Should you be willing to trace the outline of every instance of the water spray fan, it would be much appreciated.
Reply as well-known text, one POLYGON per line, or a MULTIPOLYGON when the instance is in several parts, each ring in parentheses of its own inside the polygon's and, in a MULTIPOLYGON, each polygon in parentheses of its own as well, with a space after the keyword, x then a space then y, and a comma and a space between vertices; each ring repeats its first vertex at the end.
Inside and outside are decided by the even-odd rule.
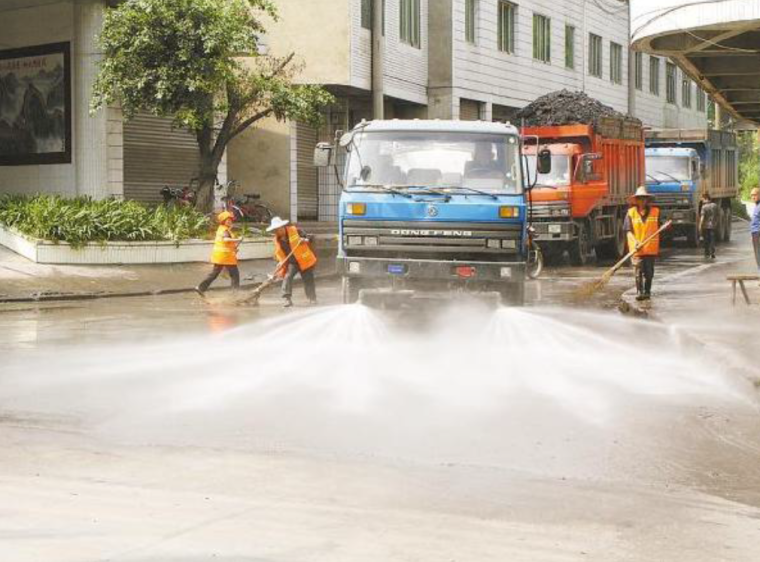
POLYGON ((583 285, 577 290, 577 296, 582 297, 590 297, 600 290, 604 288, 614 275, 627 261, 633 257, 638 250, 656 237, 661 233, 672 225, 672 221, 669 220, 664 224, 654 233, 637 245, 635 249, 631 251, 627 254, 612 267, 604 273, 601 277, 583 285))

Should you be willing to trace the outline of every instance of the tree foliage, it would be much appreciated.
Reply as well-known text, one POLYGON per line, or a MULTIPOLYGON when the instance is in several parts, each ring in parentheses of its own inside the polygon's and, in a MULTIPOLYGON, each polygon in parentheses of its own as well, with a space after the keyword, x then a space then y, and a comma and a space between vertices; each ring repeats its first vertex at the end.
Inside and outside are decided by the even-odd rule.
POLYGON ((756 131, 744 131, 738 133, 739 163, 739 181, 741 188, 741 197, 746 200, 749 199, 749 194, 752 188, 760 186, 760 146, 756 131))
POLYGON ((277 19, 277 11, 271 0, 129 0, 108 11, 99 41, 104 57, 93 91, 93 111, 114 103, 119 103, 127 119, 142 111, 161 116, 172 116, 175 125, 193 131, 198 142, 200 154, 201 205, 208 208, 210 191, 226 147, 232 139, 265 117, 303 121, 315 125, 320 122, 321 108, 333 102, 332 96, 320 86, 294 84, 299 69, 293 53, 281 58, 259 54, 259 38, 264 32, 264 18, 277 19))

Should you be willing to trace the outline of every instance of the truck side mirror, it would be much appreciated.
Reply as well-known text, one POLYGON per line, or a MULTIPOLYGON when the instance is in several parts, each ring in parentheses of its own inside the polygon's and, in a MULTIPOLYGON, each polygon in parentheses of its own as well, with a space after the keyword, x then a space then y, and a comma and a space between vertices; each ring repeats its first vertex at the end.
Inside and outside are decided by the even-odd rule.
POLYGON ((314 153, 314 166, 320 168, 329 167, 332 163, 333 150, 334 148, 331 143, 322 142, 317 144, 314 153))
POLYGON ((552 166, 552 156, 550 150, 544 148, 538 152, 537 163, 537 170, 539 174, 547 174, 551 172, 552 166))

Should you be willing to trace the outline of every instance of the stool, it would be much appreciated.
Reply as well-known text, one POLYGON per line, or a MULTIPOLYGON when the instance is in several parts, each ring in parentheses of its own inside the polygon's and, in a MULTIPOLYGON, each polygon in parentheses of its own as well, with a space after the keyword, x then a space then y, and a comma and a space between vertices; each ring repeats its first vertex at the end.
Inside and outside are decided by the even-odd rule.
POLYGON ((736 305, 737 283, 739 285, 745 301, 747 305, 751 304, 745 285, 745 281, 756 281, 760 280, 760 276, 756 275, 731 275, 726 278, 732 282, 732 305, 736 305))

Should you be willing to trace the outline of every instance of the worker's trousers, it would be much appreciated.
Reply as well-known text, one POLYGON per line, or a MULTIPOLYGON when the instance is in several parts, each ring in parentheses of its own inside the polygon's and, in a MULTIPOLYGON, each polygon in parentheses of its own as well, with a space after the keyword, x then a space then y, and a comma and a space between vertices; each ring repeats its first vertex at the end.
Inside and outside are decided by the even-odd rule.
POLYGON ((650 295, 655 271, 655 256, 646 256, 639 258, 635 258, 634 264, 636 279, 636 286, 638 294, 643 295, 650 295))
POLYGON ((760 233, 753 233, 752 236, 753 247, 757 266, 760 271, 760 233))
POLYGON ((706 258, 715 257, 715 233, 714 229, 708 228, 704 228, 702 234, 703 238, 704 254, 706 258))
POLYGON ((282 286, 282 298, 291 298, 293 282, 294 278, 300 273, 304 286, 305 293, 308 300, 312 301, 316 301, 316 292, 314 274, 314 267, 302 272, 297 265, 289 262, 288 267, 283 279, 282 286))
POLYGON ((219 265, 215 264, 210 274, 202 281, 198 287, 204 293, 226 267, 231 280, 231 287, 234 289, 238 289, 240 284, 239 268, 235 265, 219 265))

